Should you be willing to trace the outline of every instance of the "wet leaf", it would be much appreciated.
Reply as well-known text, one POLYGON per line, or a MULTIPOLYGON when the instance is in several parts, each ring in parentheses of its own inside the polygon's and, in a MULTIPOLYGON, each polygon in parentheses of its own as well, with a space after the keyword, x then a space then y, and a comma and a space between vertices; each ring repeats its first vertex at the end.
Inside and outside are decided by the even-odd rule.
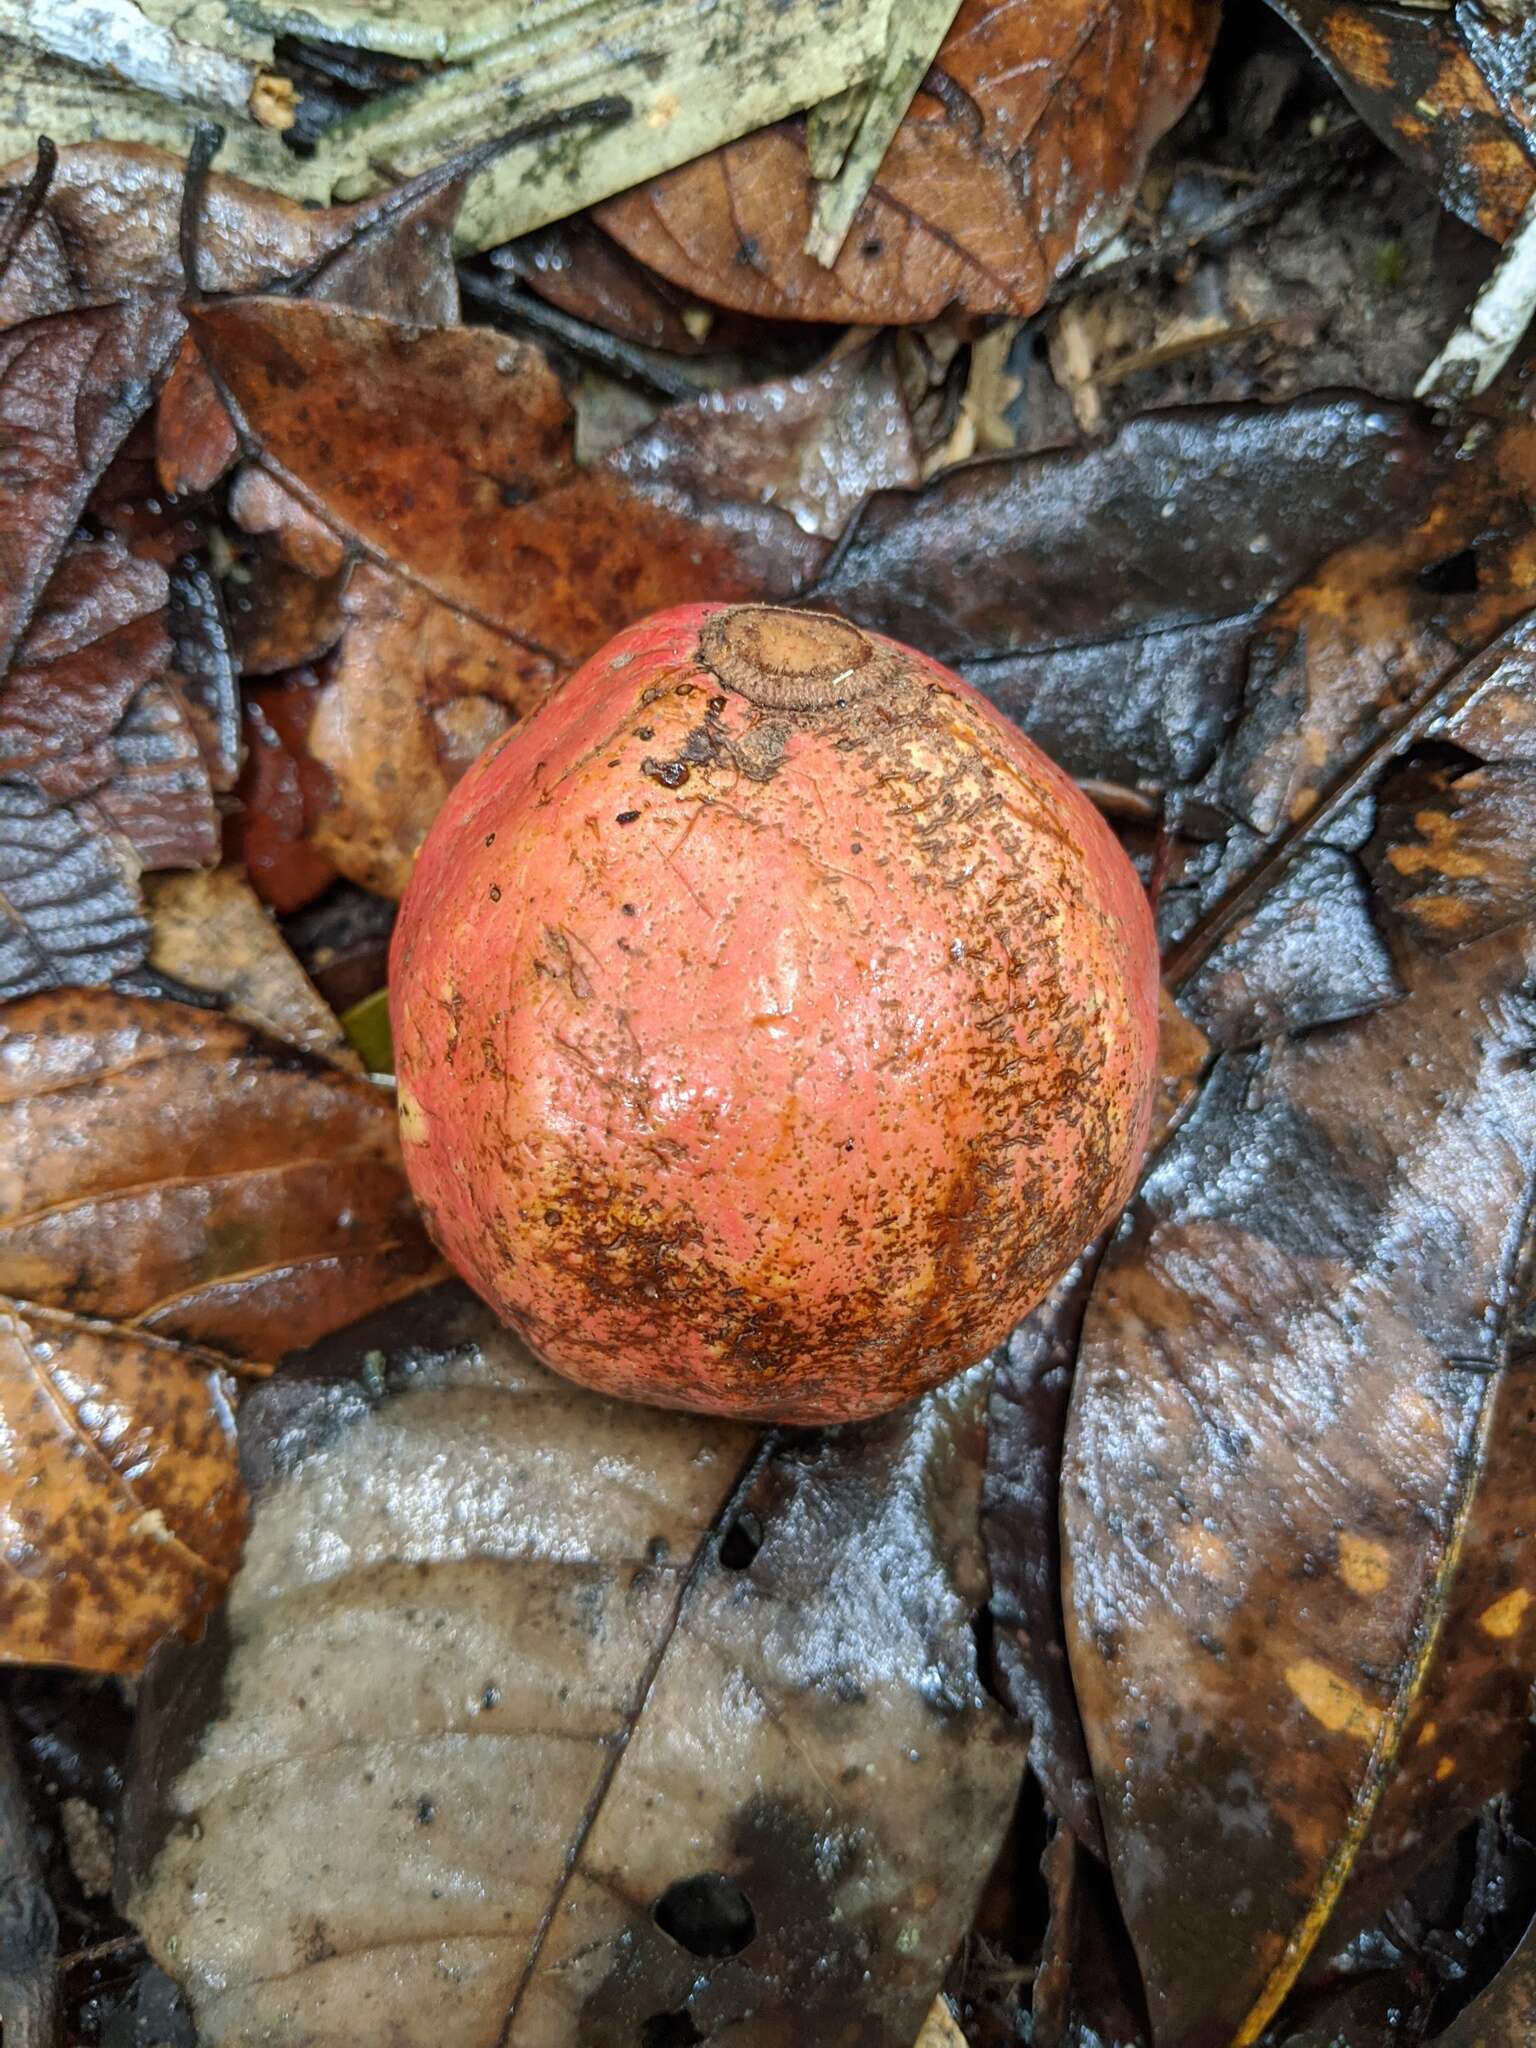
POLYGON ((250 1357, 273 1357, 423 1285, 437 1270, 404 1184, 391 1099, 370 1084, 220 1014, 97 990, 37 996, 0 1014, 0 1291, 250 1357))
MULTIPOLYGON (((178 237, 186 170, 185 158, 147 145, 103 140, 61 148, 43 209, 17 252, 24 258, 34 250, 62 253, 63 277, 46 303, 35 298, 14 312, 3 293, 29 266, 15 264, 0 285, 0 324, 66 308, 105 304, 137 291, 181 295, 184 285, 178 237)), ((260 291, 313 268, 343 249, 365 229, 392 217, 400 196, 393 192, 349 206, 315 208, 215 171, 206 180, 198 234, 199 283, 206 292, 260 291)), ((0 180, 21 186, 34 168, 30 158, 0 169, 0 180)))
POLYGON ((497 268, 516 276, 549 303, 575 317, 652 348, 686 356, 698 353, 703 344, 683 318, 688 298, 644 268, 585 217, 579 216, 546 226, 503 246, 491 256, 497 268))
MULTIPOLYGON (((1069 1646, 1117 1887, 1143 1968, 1158 2048, 1256 2039, 1329 1922, 1347 1928, 1406 1879, 1509 1776, 1523 1730, 1535 1599, 1527 1587, 1534 1413, 1527 1372, 1512 1365, 1511 1316, 1536 1165, 1531 989, 1536 935, 1527 923, 1444 953, 1419 948, 1404 925, 1394 949, 1404 1000, 1343 1026, 1225 1059, 1154 1168, 1103 1266, 1085 1321, 1062 1484, 1069 1646)), ((1536 693, 1536 634, 1524 623, 1470 668, 1443 737, 1470 748, 1503 706, 1536 693)))
POLYGON ((239 681, 221 589, 206 567, 196 558, 183 558, 170 573, 170 620, 176 688, 193 726, 212 789, 222 794, 232 789, 241 765, 239 681))
POLYGON ((530 685, 542 684, 598 646, 624 621, 699 594, 782 597, 796 591, 818 566, 824 548, 776 510, 741 504, 690 516, 603 465, 583 473, 573 466, 570 411, 543 356, 523 342, 479 328, 416 333, 388 322, 300 301, 269 298, 201 308, 192 315, 195 330, 265 466, 312 511, 433 596, 503 634, 530 685))
MULTIPOLYGON (((350 543, 375 558, 354 568, 336 601, 346 627, 301 745, 325 773, 325 808, 301 824, 318 855, 364 887, 397 896, 447 791, 475 757, 564 670, 637 615, 700 594, 790 597, 815 575, 827 545, 802 527, 832 517, 862 476, 893 473, 909 459, 910 429, 891 385, 855 367, 685 412, 586 471, 574 464, 571 413, 550 367, 534 348, 483 328, 422 332, 309 304, 269 299, 200 310, 193 321, 266 466, 241 473, 232 506, 243 526, 277 534, 288 558, 322 577, 336 577, 350 543), (774 419, 773 461, 743 459, 742 421, 774 419), (809 427, 837 421, 823 454, 813 451, 809 427), (772 491, 800 516, 763 501, 772 491)), ((267 892, 268 855, 246 829, 241 842, 256 885, 267 892)), ((273 810, 276 787, 247 802, 273 810)))
POLYGON ((60 986, 109 983, 135 970, 145 958, 148 930, 137 891, 138 865, 126 849, 68 804, 53 803, 30 779, 0 779, 0 1000, 8 1001, 60 986))
POLYGON ((1364 540, 1398 509, 1421 504, 1434 474, 1434 444, 1407 410, 1351 399, 1306 399, 1284 406, 1191 409, 1143 416, 1107 444, 979 461, 945 473, 917 493, 883 492, 869 499, 815 590, 816 599, 956 666, 1075 774, 1153 788, 1195 779, 1213 758, 1244 689, 1245 652, 1261 611, 1333 551, 1364 540))
POLYGON ((129 1821, 128 1905, 152 1948, 188 1985, 207 2048, 273 2030, 332 2047, 360 2036, 454 2048, 511 2034, 549 2048, 748 2033, 762 2048, 841 2037, 913 2041, 1005 1829, 1020 1760, 1017 1737, 978 1684, 968 1617, 983 1588, 975 1526, 984 1370, 869 1428, 782 1444, 734 1425, 605 1401, 545 1374, 489 1316, 455 1291, 359 1332, 329 1358, 366 1378, 286 1381, 248 1407, 243 1428, 261 1499, 221 1640, 160 1659, 149 1679, 129 1821))
POLYGON ((218 857, 219 827, 202 747, 179 689, 173 684, 168 579, 163 568, 130 555, 119 541, 75 540, 69 545, 43 594, 0 692, 0 775, 29 777, 52 800, 86 807, 126 841, 144 868, 205 864, 218 857))
POLYGON ((1490 1984, 1460 2014, 1438 2038, 1439 2048, 1513 2048, 1536 2037, 1536 1924, 1530 1926, 1513 1955, 1490 1984))
POLYGON ((145 1334, 0 1299, 0 1659, 133 1673, 167 1632, 188 1628, 217 1600, 239 1553, 245 1517, 230 1404, 232 1384, 213 1356, 145 1334))
POLYGON ((244 864, 259 895, 279 913, 290 913, 311 902, 336 879, 336 868, 309 843, 334 797, 330 773, 308 753, 306 741, 320 691, 314 672, 300 669, 278 683, 247 690, 244 698, 245 764, 236 793, 238 805, 226 824, 226 846, 229 857, 244 864))
POLYGON ((289 564, 273 544, 261 542, 249 581, 242 581, 230 594, 230 625, 241 674, 261 678, 317 662, 334 648, 347 624, 340 604, 348 571, 345 566, 330 576, 315 577, 289 564))
POLYGON ((697 296, 762 317, 881 323, 930 321, 956 303, 975 313, 1036 311, 1055 278, 1115 230, 1136 188, 1149 147, 1183 111, 1202 77, 1218 16, 1200 0, 1077 0, 1052 8, 1019 7, 1008 0, 964 0, 939 56, 890 146, 832 270, 804 253, 816 193, 802 120, 762 130, 595 208, 596 222, 637 259, 697 296))
POLYGON ((1310 43, 1366 122, 1395 151, 1434 182, 1444 205, 1500 242, 1511 232, 1536 187, 1529 99, 1531 45, 1492 26, 1478 8, 1462 4, 1444 12, 1363 4, 1358 0, 1270 0, 1310 43))
POLYGON ((338 601, 345 633, 318 697, 304 743, 309 758, 329 774, 329 801, 308 828, 309 843, 325 861, 364 887, 397 898, 403 893, 417 851, 452 786, 486 748, 543 695, 543 685, 532 679, 522 649, 473 617, 440 602, 406 579, 363 561, 354 568, 338 601))
POLYGON ((8 663, 32 611, 67 544, 92 489, 131 427, 151 402, 151 382, 177 342, 181 317, 169 300, 138 298, 123 304, 24 323, 0 335, 0 558, 0 670, 8 663))
POLYGON ((714 495, 771 503, 789 512, 804 531, 835 540, 862 500, 873 491, 917 484, 921 471, 920 451, 889 351, 865 349, 804 374, 704 395, 694 403, 675 406, 616 450, 609 461, 614 472, 638 484, 653 483, 685 512, 714 495))

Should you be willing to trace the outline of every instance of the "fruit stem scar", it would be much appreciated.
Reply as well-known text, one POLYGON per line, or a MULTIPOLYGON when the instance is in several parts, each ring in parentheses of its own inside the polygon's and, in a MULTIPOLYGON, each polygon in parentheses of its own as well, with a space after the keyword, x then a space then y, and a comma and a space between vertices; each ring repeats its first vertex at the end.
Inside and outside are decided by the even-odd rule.
POLYGON ((741 606, 715 613, 705 624, 699 636, 699 659, 729 688, 763 709, 794 712, 839 709, 887 689, 892 678, 891 664, 877 644, 855 626, 827 614, 764 606, 741 606))

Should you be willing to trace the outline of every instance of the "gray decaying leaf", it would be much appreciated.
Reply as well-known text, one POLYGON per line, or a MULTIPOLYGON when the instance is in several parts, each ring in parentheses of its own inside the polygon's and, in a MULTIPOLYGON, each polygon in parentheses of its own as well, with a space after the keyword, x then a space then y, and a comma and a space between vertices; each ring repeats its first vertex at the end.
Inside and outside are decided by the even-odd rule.
POLYGON ((246 1407, 241 1436, 258 1496, 252 1538, 224 1620, 201 1646, 161 1656, 147 1680, 127 1826, 126 1905, 157 1957, 189 1986, 206 2048, 260 2041, 285 2048, 460 2048, 507 2038, 557 2048, 683 2040, 910 2048, 1002 1838, 1021 1766, 1020 1735, 980 1689, 969 1620, 984 1591, 976 1523, 987 1380, 983 1367, 873 1428, 779 1440, 722 1422, 607 1402, 548 1375, 479 1307, 447 1289, 330 1347, 331 1378, 282 1377, 246 1407))
POLYGON ((139 906, 133 862, 105 835, 66 804, 55 804, 29 779, 0 778, 0 1000, 10 1001, 35 992, 72 983, 84 985, 106 983, 134 971, 144 960, 149 930, 139 906))

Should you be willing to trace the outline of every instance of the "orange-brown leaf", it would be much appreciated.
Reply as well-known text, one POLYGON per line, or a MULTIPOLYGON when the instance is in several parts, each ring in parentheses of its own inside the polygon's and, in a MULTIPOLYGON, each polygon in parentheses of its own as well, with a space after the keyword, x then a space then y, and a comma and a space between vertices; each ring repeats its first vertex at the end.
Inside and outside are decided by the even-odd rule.
POLYGON ((373 1085, 219 1014, 105 992, 68 991, 41 995, 8 1009, 0 1023, 0 1292, 250 1357, 276 1357, 419 1287, 437 1272, 401 1171, 392 1102, 373 1085))
POLYGON ((238 1555, 246 1519, 226 1377, 213 1357, 157 1337, 0 1299, 0 1659, 113 1672, 136 1672, 162 1635, 187 1628, 217 1599, 238 1555))
POLYGON ((800 120, 759 131, 599 206, 594 218, 629 252, 679 286, 723 305, 765 317, 884 323, 932 320, 953 302, 977 313, 1031 314, 1043 301, 1053 280, 1113 230, 1135 190, 1149 147, 1183 111, 1200 83, 1216 28, 1217 9, 1196 0, 964 0, 932 70, 894 138, 832 270, 804 253, 816 191, 800 120))

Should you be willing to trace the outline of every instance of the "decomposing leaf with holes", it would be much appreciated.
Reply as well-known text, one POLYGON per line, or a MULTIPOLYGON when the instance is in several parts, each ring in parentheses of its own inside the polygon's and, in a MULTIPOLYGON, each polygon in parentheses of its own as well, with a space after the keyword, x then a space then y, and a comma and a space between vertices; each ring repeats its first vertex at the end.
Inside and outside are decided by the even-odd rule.
POLYGON ((892 141, 833 268, 825 269, 805 251, 816 193, 802 120, 761 130, 595 208, 598 225, 642 262, 697 296, 764 317, 878 323, 931 321, 955 302, 973 312, 1029 314, 1039 307, 1056 277, 1114 231, 1135 190, 1149 147, 1179 116, 1200 84, 1218 16, 1203 0, 1071 0, 1045 8, 1009 0, 964 0, 934 65, 892 141))
POLYGON ((288 1381, 257 1393, 241 1419, 259 1504, 225 1623, 198 1648, 162 1655, 148 1676, 128 1819, 127 1907, 159 1960, 189 1987, 206 2048, 271 2036, 342 2048, 379 2042, 469 2048, 504 2037, 553 2047, 737 2035, 761 2048, 852 2038, 913 2041, 1000 1841, 1022 1758, 1017 1734, 978 1684, 969 1619, 984 1590, 976 1532, 984 1368, 865 1429, 779 1442, 733 1424, 606 1401, 545 1373, 487 1313, 453 1289, 376 1320, 327 1353, 367 1377, 288 1381))
MULTIPOLYGON (((1326 1927, 1343 1937, 1389 1897, 1510 1774, 1522 1739, 1536 1605, 1528 1551, 1536 1413, 1527 1373, 1509 1370, 1511 1326, 1536 1175, 1535 885, 1524 913, 1450 951, 1420 944, 1411 917, 1394 923, 1394 956, 1404 998, 1352 1023, 1223 1060, 1152 1173, 1103 1264, 1086 1314, 1062 1482, 1069 1651, 1117 1886, 1142 1964, 1158 2046, 1256 2039, 1326 1927)), ((1437 737, 1482 759, 1496 752, 1514 706, 1536 703, 1536 629, 1527 619, 1466 669, 1437 737)))
POLYGON ((135 1672, 164 1634, 191 1626, 217 1599, 238 1555, 246 1517, 230 1405, 231 1383, 215 1357, 150 1335, 0 1299, 0 1659, 113 1672, 135 1672))
POLYGON ((1500 242, 1511 232, 1536 188, 1530 84, 1536 41, 1528 16, 1522 32, 1500 29, 1477 7, 1464 3, 1442 11, 1363 4, 1361 0, 1270 0, 1305 36, 1364 119, 1392 149, 1433 181, 1445 206, 1500 242))
POLYGON ((392 1101, 370 1084, 217 1013, 96 990, 37 996, 0 1014, 0 1291, 251 1357, 275 1357, 424 1284, 437 1270, 403 1180, 392 1101))

